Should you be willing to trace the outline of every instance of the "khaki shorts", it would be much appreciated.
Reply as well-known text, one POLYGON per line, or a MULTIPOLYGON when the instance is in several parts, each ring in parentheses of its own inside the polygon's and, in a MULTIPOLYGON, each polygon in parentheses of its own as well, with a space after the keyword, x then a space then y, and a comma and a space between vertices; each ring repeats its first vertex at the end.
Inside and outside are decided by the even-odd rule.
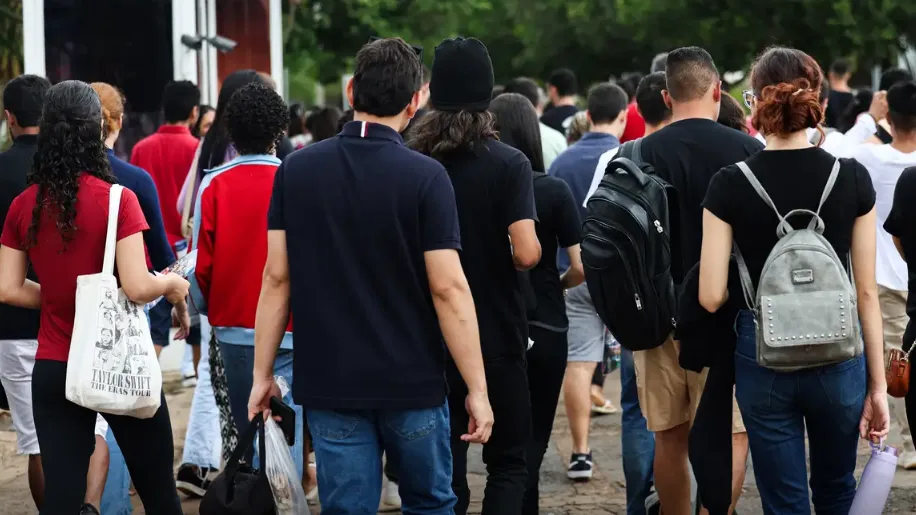
MULTIPOLYGON (((684 370, 679 364, 678 357, 680 349, 678 342, 670 338, 663 345, 649 350, 633 352, 639 402, 643 414, 647 421, 647 428, 653 432, 665 431, 686 423, 692 423, 705 385, 707 370, 701 373, 684 370)), ((746 432, 737 404, 733 396, 733 434, 746 432)))

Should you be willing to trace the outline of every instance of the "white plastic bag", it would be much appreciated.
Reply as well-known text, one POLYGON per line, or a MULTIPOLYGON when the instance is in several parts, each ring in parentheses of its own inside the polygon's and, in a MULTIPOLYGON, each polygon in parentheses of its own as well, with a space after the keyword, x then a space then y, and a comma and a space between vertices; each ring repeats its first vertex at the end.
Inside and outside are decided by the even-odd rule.
MULTIPOLYGON (((265 423, 265 445, 266 457, 262 457, 262 471, 266 473, 273 493, 277 515, 297 515, 310 513, 306 496, 299 476, 283 431, 271 417, 265 423)), ((284 397, 288 387, 286 381, 280 376, 275 377, 284 397)))
POLYGON ((117 285, 114 268, 117 223, 122 187, 114 184, 110 192, 109 216, 102 273, 79 276, 77 282, 75 319, 68 359, 65 392, 67 400, 97 412, 144 418, 153 417, 160 407, 162 383, 161 371, 151 338, 149 324, 143 306, 132 302, 117 285))

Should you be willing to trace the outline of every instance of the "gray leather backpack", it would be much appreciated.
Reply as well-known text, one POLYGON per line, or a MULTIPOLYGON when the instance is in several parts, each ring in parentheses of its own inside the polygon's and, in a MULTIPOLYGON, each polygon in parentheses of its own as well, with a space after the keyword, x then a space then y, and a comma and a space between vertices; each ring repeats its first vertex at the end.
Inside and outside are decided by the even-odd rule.
POLYGON ((754 312, 757 329, 757 361, 760 366, 779 371, 791 371, 837 363, 859 356, 862 351, 857 312, 857 299, 850 272, 846 271, 830 243, 823 236, 825 225, 819 213, 839 174, 840 163, 836 160, 815 212, 805 209, 796 209, 782 215, 746 163, 740 162, 738 166, 761 198, 778 215, 777 235, 779 239, 764 264, 756 293, 745 262, 735 244, 735 250, 745 301, 754 312), (810 215, 812 219, 807 228, 795 230, 787 220, 795 215, 810 215))

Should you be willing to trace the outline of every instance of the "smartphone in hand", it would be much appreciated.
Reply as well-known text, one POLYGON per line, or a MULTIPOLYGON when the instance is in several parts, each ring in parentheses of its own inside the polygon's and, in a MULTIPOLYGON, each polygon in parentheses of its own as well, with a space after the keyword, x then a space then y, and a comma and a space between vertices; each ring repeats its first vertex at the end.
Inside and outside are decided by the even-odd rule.
POLYGON ((283 402, 280 398, 273 396, 270 400, 270 410, 273 417, 280 417, 278 424, 282 430, 289 446, 293 446, 295 442, 295 412, 292 407, 283 402))

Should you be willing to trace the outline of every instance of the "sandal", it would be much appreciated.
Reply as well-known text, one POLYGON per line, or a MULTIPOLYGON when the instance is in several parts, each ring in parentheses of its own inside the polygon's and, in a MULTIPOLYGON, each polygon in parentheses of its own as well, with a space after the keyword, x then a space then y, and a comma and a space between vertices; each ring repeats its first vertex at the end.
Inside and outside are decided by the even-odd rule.
POLYGON ((591 408, 592 413, 598 415, 607 415, 619 413, 619 409, 612 404, 610 400, 606 400, 604 404, 599 406, 593 404, 591 408))

